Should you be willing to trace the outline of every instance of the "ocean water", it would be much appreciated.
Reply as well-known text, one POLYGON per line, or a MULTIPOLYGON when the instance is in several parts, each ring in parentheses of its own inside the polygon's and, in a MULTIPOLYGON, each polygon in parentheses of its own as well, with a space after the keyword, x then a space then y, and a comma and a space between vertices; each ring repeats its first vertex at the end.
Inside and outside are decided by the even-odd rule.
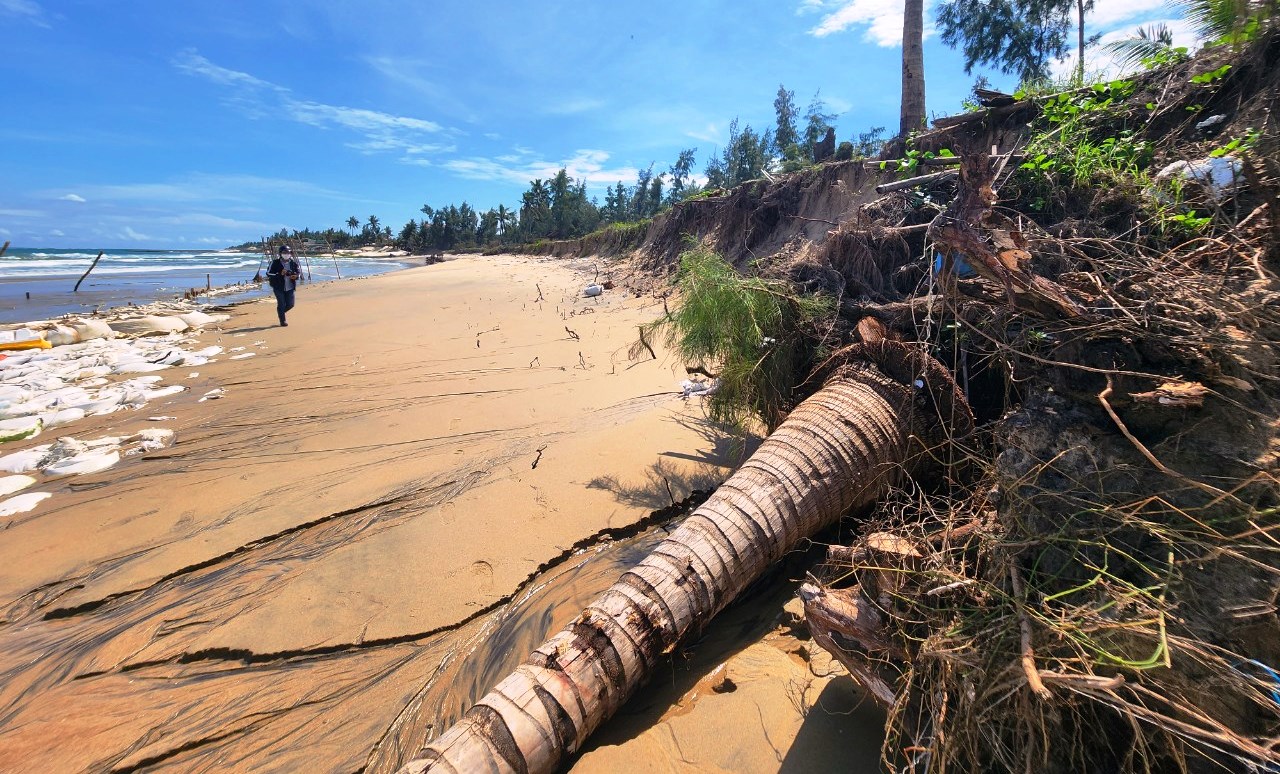
MULTIPOLYGON (((70 313, 83 314, 105 308, 172 298, 194 288, 217 287, 249 282, 266 266, 262 255, 223 251, 108 249, 75 294, 71 291, 79 278, 92 263, 99 251, 82 249, 10 248, 0 259, 0 324, 43 319, 70 313)), ((314 282, 384 273, 409 265, 400 261, 354 257, 300 256, 304 273, 314 282)), ((214 297, 209 303, 225 303, 259 295, 270 295, 268 286, 251 286, 241 293, 214 297)))

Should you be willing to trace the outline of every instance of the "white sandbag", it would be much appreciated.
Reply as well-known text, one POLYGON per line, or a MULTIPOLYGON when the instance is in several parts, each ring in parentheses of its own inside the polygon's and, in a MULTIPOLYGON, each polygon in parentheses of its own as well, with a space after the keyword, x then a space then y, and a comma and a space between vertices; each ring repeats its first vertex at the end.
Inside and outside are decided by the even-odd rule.
POLYGON ((37 416, 27 416, 0 420, 0 443, 28 439, 39 435, 43 427, 43 421, 37 416))
POLYGON ((118 333, 134 336, 142 336, 164 334, 186 331, 189 327, 187 323, 178 317, 148 315, 142 317, 113 321, 110 327, 118 333))
POLYGON ((82 475, 99 472, 107 469, 117 464, 121 458, 119 451, 112 450, 107 452, 97 451, 88 452, 64 459, 47 466, 42 471, 49 475, 82 475))
POLYGON ((180 385, 174 385, 156 389, 148 389, 144 391, 144 395, 147 401, 155 400, 161 398, 177 394, 183 392, 186 388, 180 385))
POLYGON ((26 475, 11 475, 0 477, 0 497, 6 497, 30 486, 36 482, 36 478, 26 475))
POLYGON ((42 501, 52 496, 50 493, 34 492, 16 496, 0 503, 0 516, 8 516, 29 511, 33 509, 42 501))
POLYGON ((80 340, 78 333, 73 327, 58 324, 53 326, 46 331, 45 338, 54 346, 63 346, 78 343, 80 340))
POLYGON ((105 376, 111 373, 111 367, 104 365, 96 365, 82 368, 76 373, 74 378, 79 379, 91 379, 105 376))
POLYGON ((50 449, 52 445, 46 444, 0 457, 0 471, 16 474, 20 474, 35 471, 43 460, 50 449))
POLYGON ((584 290, 584 296, 589 297, 598 296, 602 294, 604 289, 601 285, 593 283, 588 285, 584 290))
POLYGON ((27 402, 19 403, 9 404, 0 410, 0 419, 10 419, 33 416, 40 413, 45 407, 37 403, 27 402))
POLYGON ((82 342, 99 339, 109 339, 113 338, 115 334, 112 328, 105 321, 94 319, 89 319, 75 323, 71 326, 77 335, 77 340, 82 342))
POLYGON ((43 415, 41 417, 44 421, 44 428, 50 428, 65 425, 81 420, 87 415, 83 408, 65 408, 51 414, 43 415))
POLYGON ((40 332, 27 327, 21 327, 14 329, 0 329, 0 343, 17 343, 29 341, 33 341, 42 337, 40 332))
POLYGON ((187 323, 190 328, 196 329, 230 319, 230 315, 223 315, 213 316, 197 310, 178 315, 180 319, 187 323))
POLYGON ((158 363, 150 363, 143 361, 118 362, 113 368, 113 372, 118 374, 133 373, 145 373, 158 371, 167 369, 171 366, 158 363))

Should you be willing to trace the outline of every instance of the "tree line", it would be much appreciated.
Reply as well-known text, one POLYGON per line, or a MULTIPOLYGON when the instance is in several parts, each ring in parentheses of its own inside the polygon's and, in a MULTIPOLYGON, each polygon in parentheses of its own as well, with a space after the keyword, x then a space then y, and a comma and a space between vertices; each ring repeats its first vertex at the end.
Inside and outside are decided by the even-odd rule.
MULTIPOLYGON (((792 172, 830 157, 840 160, 876 157, 886 138, 886 127, 872 127, 833 147, 835 117, 816 93, 801 113, 794 92, 780 85, 773 103, 775 123, 761 130, 731 120, 727 145, 706 157, 702 183, 694 176, 697 148, 685 148, 665 171, 656 171, 653 164, 639 171, 633 185, 619 181, 605 190, 603 203, 587 194, 587 181, 572 179, 564 167, 549 179, 534 179, 514 210, 501 204, 482 212, 467 203, 421 207, 423 217, 409 220, 396 235, 375 216, 347 218, 345 229, 282 231, 272 238, 325 241, 336 249, 367 245, 390 245, 413 252, 433 252, 577 238, 610 225, 643 222, 686 199, 727 189, 772 172, 792 172)), ((942 41, 963 51, 967 73, 980 63, 1016 77, 1024 85, 1049 78, 1051 63, 1061 57, 1073 41, 1080 53, 1073 79, 1083 82, 1086 50, 1099 36, 1086 36, 1085 18, 1095 0, 946 0, 937 7, 937 23, 942 41)), ((1231 0, 1177 0, 1203 40, 1210 42, 1235 42, 1269 28, 1275 20, 1274 3, 1231 0)), ((899 137, 907 137, 925 128, 923 40, 923 0, 905 0, 899 137)), ((1136 39, 1109 47, 1134 59, 1161 56, 1161 51, 1174 51, 1168 30, 1140 30, 1136 39)), ((986 85, 985 78, 978 78, 974 90, 986 85)))

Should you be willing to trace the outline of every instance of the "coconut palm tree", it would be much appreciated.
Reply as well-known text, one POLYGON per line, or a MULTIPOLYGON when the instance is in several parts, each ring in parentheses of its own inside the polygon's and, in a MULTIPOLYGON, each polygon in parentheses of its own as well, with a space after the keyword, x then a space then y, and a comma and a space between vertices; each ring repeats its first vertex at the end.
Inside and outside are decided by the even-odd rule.
POLYGON ((347 219, 346 224, 350 230, 353 238, 355 234, 355 230, 361 225, 359 220, 356 216, 352 216, 347 219))
POLYGON ((1272 0, 1176 0, 1174 5, 1179 8, 1196 33, 1198 38, 1209 44, 1224 43, 1242 43, 1274 24, 1277 12, 1277 4, 1272 0))
POLYGON ((580 747, 589 734, 616 711, 688 633, 701 627, 774 562, 803 539, 838 520, 848 509, 872 502, 927 449, 939 443, 950 427, 964 433, 973 425, 971 415, 945 369, 918 350, 892 341, 859 346, 820 391, 798 406, 747 462, 640 564, 629 571, 466 713, 465 717, 427 747, 424 757, 405 766, 401 774, 434 771, 551 772, 580 747))
POLYGON ((1104 50, 1116 57, 1118 63, 1127 67, 1135 66, 1146 60, 1152 60, 1163 55, 1172 56, 1174 51, 1172 31, 1163 22, 1146 27, 1138 27, 1135 34, 1131 37, 1111 42, 1105 46, 1104 50))
POLYGON ((904 0, 904 17, 900 120, 900 136, 905 137, 922 129, 925 122, 925 95, 923 57, 923 0, 904 0))

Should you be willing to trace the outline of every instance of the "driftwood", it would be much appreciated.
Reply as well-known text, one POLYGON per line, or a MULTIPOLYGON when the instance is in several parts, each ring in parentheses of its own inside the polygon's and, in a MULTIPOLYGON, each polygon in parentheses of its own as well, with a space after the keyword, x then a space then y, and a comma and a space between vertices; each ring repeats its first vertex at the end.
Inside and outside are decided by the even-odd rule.
POLYGON ((2 246, 0 246, 0 256, 3 256, 7 251, 10 245, 10 241, 6 240, 2 246))
POLYGON ((1060 317, 1077 317, 1084 313, 1060 285, 1032 272, 1026 242, 1016 225, 994 210, 995 196, 992 186, 995 174, 987 154, 971 154, 963 157, 959 172, 960 184, 957 198, 931 224, 928 235, 947 259, 947 267, 959 256, 981 277, 1003 286, 1012 305, 1060 317))
POLYGON ((932 173, 899 181, 877 185, 875 189, 877 195, 911 188, 930 183, 936 182, 954 177, 957 173, 953 170, 944 170, 944 171, 932 173))
POLYGON ((702 627, 779 557, 857 504, 873 502, 905 467, 909 469, 925 447, 942 442, 948 432, 968 433, 973 419, 945 368, 914 348, 892 342, 851 348, 846 362, 817 394, 802 403, 739 470, 643 560, 533 654, 402 771, 411 774, 429 771, 549 772, 559 767, 663 662, 687 634, 702 627), (930 393, 940 405, 921 408, 920 390, 930 393), (952 421, 939 423, 939 413, 952 421))
POLYGON ((859 587, 835 590, 826 589, 811 583, 801 585, 798 593, 804 604, 805 618, 811 635, 817 644, 832 654, 868 692, 878 702, 886 707, 892 707, 897 699, 893 688, 877 671, 867 658, 860 654, 864 651, 873 651, 902 656, 887 636, 881 616, 863 595, 859 587))
POLYGON ((73 292, 77 292, 81 284, 97 264, 106 251, 100 251, 86 271, 79 279, 73 288, 73 292))

